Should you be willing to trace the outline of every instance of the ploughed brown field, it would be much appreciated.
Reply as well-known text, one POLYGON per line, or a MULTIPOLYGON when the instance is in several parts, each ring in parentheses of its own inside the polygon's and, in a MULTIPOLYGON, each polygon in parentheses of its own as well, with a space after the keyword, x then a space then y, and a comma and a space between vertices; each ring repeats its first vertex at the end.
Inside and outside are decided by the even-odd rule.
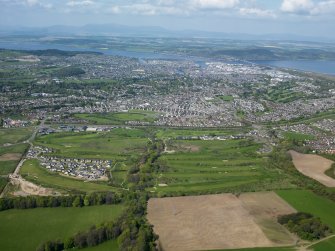
POLYGON ((335 187, 335 179, 332 178, 325 174, 325 171, 330 168, 333 162, 333 161, 330 160, 320 156, 313 154, 302 154, 292 150, 288 152, 291 154, 294 165, 298 171, 305 175, 318 181, 324 185, 328 187, 335 187))
POLYGON ((21 158, 22 154, 18 153, 5 153, 7 154, 0 155, 0 161, 12 161, 19 160, 21 158))
POLYGON ((159 245, 165 251, 227 249, 255 247, 268 247, 293 245, 295 240, 288 231, 277 222, 277 216, 296 212, 294 209, 273 192, 262 192, 258 193, 247 193, 243 194, 238 197, 232 194, 209 195, 166 198, 154 198, 149 200, 148 205, 148 213, 147 217, 150 223, 154 225, 154 232, 159 235, 159 245))

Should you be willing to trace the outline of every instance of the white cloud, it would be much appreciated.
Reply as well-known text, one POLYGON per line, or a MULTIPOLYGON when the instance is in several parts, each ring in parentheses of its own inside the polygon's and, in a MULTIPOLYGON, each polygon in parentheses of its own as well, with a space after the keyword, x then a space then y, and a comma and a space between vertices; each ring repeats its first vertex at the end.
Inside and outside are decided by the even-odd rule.
POLYGON ((33 6, 39 4, 39 0, 27 0, 25 1, 28 6, 33 6))
POLYGON ((306 14, 311 13, 311 12, 315 6, 313 2, 310 0, 285 0, 282 2, 281 9, 284 12, 298 14, 306 14))
POLYGON ((69 1, 66 5, 70 7, 83 6, 89 6, 94 4, 94 2, 90 0, 84 0, 82 1, 69 1))
POLYGON ((196 8, 203 9, 228 9, 236 7, 239 3, 239 0, 195 0, 191 1, 196 8))
POLYGON ((283 12, 301 15, 299 14, 310 15, 317 15, 330 14, 334 14, 335 12, 335 0, 320 1, 306 0, 283 0, 281 7, 281 11, 283 12))
POLYGON ((330 14, 335 14, 335 0, 331 0, 329 1, 325 1, 319 2, 311 12, 311 14, 315 15, 330 14))
POLYGON ((167 5, 163 6, 155 5, 147 3, 142 3, 140 4, 136 4, 121 6, 114 6, 111 10, 112 12, 116 10, 117 10, 117 13, 123 12, 124 13, 129 13, 143 15, 178 15, 187 14, 187 10, 182 8, 179 8, 179 6, 167 5))
POLYGON ((262 17, 270 17, 275 18, 276 16, 276 14, 271 10, 265 10, 257 8, 240 8, 239 13, 244 16, 262 17))

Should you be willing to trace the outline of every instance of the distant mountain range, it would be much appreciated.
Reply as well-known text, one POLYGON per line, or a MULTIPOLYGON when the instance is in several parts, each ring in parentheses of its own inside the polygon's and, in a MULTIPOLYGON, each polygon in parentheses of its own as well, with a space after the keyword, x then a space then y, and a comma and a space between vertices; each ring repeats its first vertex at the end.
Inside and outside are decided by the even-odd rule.
POLYGON ((43 36, 47 35, 68 36, 85 36, 89 35, 96 36, 133 36, 156 37, 197 37, 216 38, 225 39, 248 40, 282 40, 324 42, 335 42, 334 38, 321 37, 305 36, 293 34, 264 34, 260 35, 252 34, 235 33, 213 32, 194 30, 170 30, 156 26, 130 26, 115 24, 90 24, 82 26, 72 26, 58 25, 46 27, 10 27, 0 26, 0 36, 23 35, 30 35, 43 36))

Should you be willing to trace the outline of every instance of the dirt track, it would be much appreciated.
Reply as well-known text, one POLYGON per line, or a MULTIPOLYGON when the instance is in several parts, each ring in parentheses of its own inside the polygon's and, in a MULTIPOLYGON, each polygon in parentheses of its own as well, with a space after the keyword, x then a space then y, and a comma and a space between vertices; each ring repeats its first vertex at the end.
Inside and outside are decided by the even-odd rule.
MULTIPOLYGON (((148 219, 150 223, 154 225, 154 230, 159 236, 159 242, 164 251, 195 250, 228 249, 254 247, 265 247, 278 246, 279 243, 273 242, 267 237, 257 219, 252 212, 258 215, 259 219, 269 219, 278 214, 282 214, 295 211, 278 197, 274 199, 275 203, 272 206, 271 201, 274 197, 275 193, 269 193, 264 201, 271 200, 263 207, 259 206, 258 199, 262 197, 262 194, 259 195, 254 197, 250 195, 242 195, 241 199, 231 194, 212 195, 200 196, 193 196, 155 199, 150 199, 148 203, 148 219)), ((288 235, 287 239, 280 244, 293 244, 293 239, 288 235)), ((274 220, 272 224, 277 224, 274 220)))
POLYGON ((333 161, 327 159, 323 157, 313 154, 302 154, 292 150, 288 152, 292 155, 293 162, 297 170, 303 174, 318 181, 328 187, 335 187, 335 179, 333 179, 325 174, 324 172, 331 167, 333 161))

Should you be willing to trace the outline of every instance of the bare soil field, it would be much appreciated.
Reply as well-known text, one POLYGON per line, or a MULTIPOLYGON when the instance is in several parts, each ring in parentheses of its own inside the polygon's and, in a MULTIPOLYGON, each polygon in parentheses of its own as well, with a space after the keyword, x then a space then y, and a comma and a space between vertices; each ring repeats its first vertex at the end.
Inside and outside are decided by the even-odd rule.
POLYGON ((165 198, 154 198, 149 200, 148 205, 148 219, 150 223, 154 225, 154 232, 159 235, 159 245, 164 251, 193 250, 232 249, 238 248, 261 247, 268 247, 294 244, 293 238, 277 223, 275 219, 277 215, 290 213, 296 211, 274 193, 264 193, 244 194, 238 197, 232 194, 211 195, 165 198), (268 228, 272 230, 272 235, 280 234, 280 240, 273 240, 266 235, 270 233, 263 230, 268 228))
POLYGON ((22 154, 18 153, 7 153, 0 156, 0 161, 12 161, 19 160, 21 158, 22 154))
POLYGON ((13 195, 16 196, 27 196, 31 195, 46 196, 56 196, 60 195, 60 193, 53 190, 54 189, 46 188, 42 187, 32 183, 22 178, 21 176, 17 175, 11 175, 10 177, 10 181, 12 185, 20 187, 19 188, 19 190, 14 192, 13 195))
POLYGON ((243 205, 247 210, 255 219, 256 222, 261 228, 265 234, 272 242, 277 244, 281 246, 290 245, 294 244, 297 240, 286 228, 276 222, 279 215, 285 215, 290 214, 296 212, 296 211, 292 206, 287 203, 274 192, 258 192, 256 193, 245 193, 240 195, 239 198, 242 201, 243 205))
POLYGON ((332 178, 326 175, 324 172, 331 167, 333 161, 330 160, 320 156, 313 154, 302 154, 292 150, 288 152, 291 154, 294 165, 298 171, 305 175, 318 181, 324 185, 328 187, 335 187, 335 179, 332 178))

